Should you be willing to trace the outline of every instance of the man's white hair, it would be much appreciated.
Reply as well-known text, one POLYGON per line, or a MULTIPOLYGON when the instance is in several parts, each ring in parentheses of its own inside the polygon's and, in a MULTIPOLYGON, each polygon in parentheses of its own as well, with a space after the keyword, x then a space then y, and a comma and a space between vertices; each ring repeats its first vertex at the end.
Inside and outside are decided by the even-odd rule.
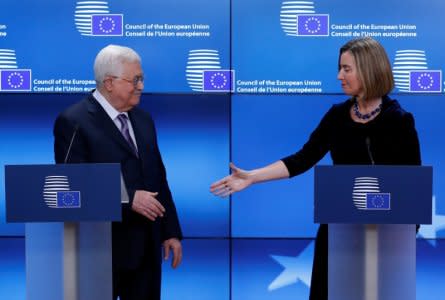
POLYGON ((99 88, 107 76, 122 76, 123 63, 135 63, 133 62, 141 63, 141 58, 132 48, 116 45, 108 45, 99 52, 96 57, 94 64, 94 71, 96 84, 99 88))

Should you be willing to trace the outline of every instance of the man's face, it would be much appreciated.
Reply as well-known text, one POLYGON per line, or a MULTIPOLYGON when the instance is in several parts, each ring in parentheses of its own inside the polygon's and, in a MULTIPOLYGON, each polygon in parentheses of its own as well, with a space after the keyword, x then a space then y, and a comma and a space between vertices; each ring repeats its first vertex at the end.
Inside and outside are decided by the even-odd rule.
POLYGON ((141 94, 144 87, 143 80, 139 80, 144 77, 140 63, 134 62, 130 63, 128 62, 123 63, 122 74, 119 76, 110 76, 111 83, 109 93, 111 98, 110 103, 119 111, 129 111, 135 106, 139 104, 141 94))

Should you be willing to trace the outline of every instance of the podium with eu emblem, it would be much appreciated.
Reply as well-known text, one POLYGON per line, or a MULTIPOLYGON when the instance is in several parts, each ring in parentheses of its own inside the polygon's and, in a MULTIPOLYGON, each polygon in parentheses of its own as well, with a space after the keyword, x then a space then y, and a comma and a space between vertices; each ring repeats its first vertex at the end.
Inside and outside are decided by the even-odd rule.
POLYGON ((112 299, 111 228, 111 221, 119 221, 121 217, 121 177, 119 164, 61 164, 57 165, 5 165, 6 218, 8 222, 25 222, 26 252, 26 292, 28 300, 77 300, 112 299))
POLYGON ((314 217, 316 223, 328 224, 328 300, 389 300, 397 299, 416 300, 416 224, 432 224, 432 168, 420 166, 343 166, 315 166, 315 208, 314 217))

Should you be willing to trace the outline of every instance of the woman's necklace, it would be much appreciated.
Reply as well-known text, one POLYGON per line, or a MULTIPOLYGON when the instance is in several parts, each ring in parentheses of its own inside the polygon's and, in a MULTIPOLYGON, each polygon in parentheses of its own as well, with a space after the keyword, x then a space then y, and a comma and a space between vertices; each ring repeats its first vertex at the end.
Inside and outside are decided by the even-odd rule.
POLYGON ((382 103, 380 103, 378 107, 369 113, 365 114, 360 113, 357 100, 354 101, 353 110, 356 117, 363 120, 367 120, 371 118, 375 115, 379 113, 381 111, 382 103))

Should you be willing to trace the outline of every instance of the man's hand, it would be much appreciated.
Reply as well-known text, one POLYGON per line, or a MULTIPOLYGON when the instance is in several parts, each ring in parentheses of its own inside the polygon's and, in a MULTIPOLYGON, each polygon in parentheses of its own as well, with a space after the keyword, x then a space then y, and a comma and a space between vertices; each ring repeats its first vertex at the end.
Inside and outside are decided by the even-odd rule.
POLYGON ((144 216, 153 222, 158 217, 163 217, 165 209, 159 201, 155 197, 159 194, 142 190, 137 190, 135 193, 132 205, 132 210, 144 216))
POLYGON ((171 267, 176 268, 181 263, 182 259, 182 246, 180 241, 176 238, 171 238, 169 239, 164 241, 163 245, 164 251, 164 260, 168 260, 170 251, 171 250, 173 254, 173 257, 171 267))

